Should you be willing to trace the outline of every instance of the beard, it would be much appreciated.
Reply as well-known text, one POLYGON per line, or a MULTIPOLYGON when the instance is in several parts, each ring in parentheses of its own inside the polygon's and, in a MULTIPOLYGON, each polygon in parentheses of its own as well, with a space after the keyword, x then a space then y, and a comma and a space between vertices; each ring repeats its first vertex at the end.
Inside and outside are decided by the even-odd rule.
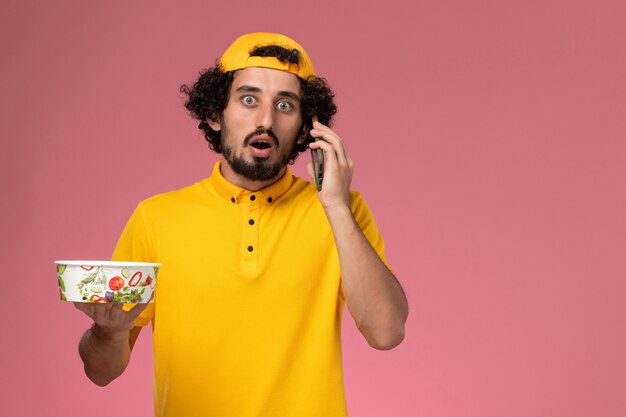
MULTIPOLYGON (((266 181, 275 178, 281 171, 286 166, 290 163, 295 146, 295 141, 289 151, 277 161, 272 162, 267 158, 253 157, 253 161, 248 161, 244 158, 243 153, 235 154, 235 150, 231 146, 227 145, 228 140, 224 140, 228 134, 226 126, 222 125, 222 153, 223 157, 228 163, 234 172, 250 181, 266 181)), ((249 140, 256 135, 267 134, 274 138, 276 152, 280 150, 280 142, 271 130, 259 129, 251 133, 244 139, 243 146, 244 150, 248 146, 249 140)))

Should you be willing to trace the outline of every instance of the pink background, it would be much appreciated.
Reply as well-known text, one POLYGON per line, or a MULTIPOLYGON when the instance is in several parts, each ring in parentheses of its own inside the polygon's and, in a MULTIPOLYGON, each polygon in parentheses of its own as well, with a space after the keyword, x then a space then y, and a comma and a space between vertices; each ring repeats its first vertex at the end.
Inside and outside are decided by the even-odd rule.
POLYGON ((389 353, 369 349, 346 314, 344 350, 347 392, 351 416, 446 417, 625 416, 626 338, 624 327, 626 283, 626 3, 622 1, 417 1, 373 2, 332 0, 312 3, 278 0, 256 3, 193 1, 53 1, 3 0, 0 9, 2 245, 3 285, 1 309, 0 408, 5 416, 151 415, 151 339, 143 333, 126 374, 105 389, 94 386, 84 377, 76 345, 90 321, 71 305, 58 301, 53 260, 61 258, 108 258, 126 220, 140 199, 204 179, 215 160, 183 106, 179 85, 194 81, 198 71, 211 65, 236 35, 255 30, 279 31, 298 39, 313 57, 318 71, 335 88, 340 109, 335 129, 343 136, 357 165, 353 186, 365 195, 386 238, 388 258, 408 294, 411 310, 405 343, 389 353))

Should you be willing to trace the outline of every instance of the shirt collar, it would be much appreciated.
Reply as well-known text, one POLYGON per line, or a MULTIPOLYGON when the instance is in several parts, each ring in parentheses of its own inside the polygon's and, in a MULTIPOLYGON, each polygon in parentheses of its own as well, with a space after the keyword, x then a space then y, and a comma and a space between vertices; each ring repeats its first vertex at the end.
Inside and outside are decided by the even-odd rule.
POLYGON ((220 168, 221 160, 214 165, 210 181, 214 188, 221 197, 233 203, 237 204, 241 201, 243 197, 248 197, 252 196, 268 203, 273 203, 289 189, 293 183, 293 178, 288 166, 282 177, 274 183, 258 191, 253 192, 239 187, 231 183, 222 176, 220 168))

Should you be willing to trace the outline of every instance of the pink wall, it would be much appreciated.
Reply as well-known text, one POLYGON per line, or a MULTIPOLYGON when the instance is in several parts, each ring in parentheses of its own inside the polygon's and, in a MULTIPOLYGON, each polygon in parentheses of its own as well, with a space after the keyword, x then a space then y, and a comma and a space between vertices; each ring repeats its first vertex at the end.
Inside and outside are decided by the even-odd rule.
POLYGON ((208 175, 214 158, 184 110, 178 87, 209 65, 238 34, 256 30, 282 31, 300 41, 314 58, 318 70, 335 87, 340 108, 336 128, 345 139, 357 165, 354 184, 367 198, 387 241, 388 257, 412 304, 406 342, 393 352, 369 350, 349 319, 345 321, 345 362, 348 399, 352 416, 443 417, 626 416, 624 301, 626 290, 626 6, 624 1, 468 1, 398 2, 322 1, 307 6, 295 1, 244 3, 199 1, 155 2, 24 1, 4 0, 0 7, 0 77, 3 300, 1 304, 0 408, 5 416, 148 416, 151 412, 150 338, 143 334, 126 375, 104 389, 93 386, 83 375, 75 345, 90 321, 69 304, 57 300, 54 258, 108 258, 127 217, 141 198, 192 183, 208 175))

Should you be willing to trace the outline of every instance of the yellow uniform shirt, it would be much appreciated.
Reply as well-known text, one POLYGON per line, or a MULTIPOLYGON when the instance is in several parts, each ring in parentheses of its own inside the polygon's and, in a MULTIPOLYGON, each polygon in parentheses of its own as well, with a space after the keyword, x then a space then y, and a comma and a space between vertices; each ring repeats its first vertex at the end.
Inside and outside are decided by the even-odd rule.
MULTIPOLYGON (((140 203, 126 226, 114 253, 115 260, 160 262, 155 301, 135 322, 139 327, 153 322, 154 352, 154 402, 156 416, 270 417, 347 416, 341 357, 340 321, 344 302, 341 289, 339 260, 331 229, 313 185, 287 172, 278 182, 256 193, 241 189, 226 181, 221 175, 218 161, 210 178, 183 189, 155 196, 140 203)), ((352 212, 372 245, 383 258, 383 241, 369 210, 359 194, 351 193, 352 212)))

